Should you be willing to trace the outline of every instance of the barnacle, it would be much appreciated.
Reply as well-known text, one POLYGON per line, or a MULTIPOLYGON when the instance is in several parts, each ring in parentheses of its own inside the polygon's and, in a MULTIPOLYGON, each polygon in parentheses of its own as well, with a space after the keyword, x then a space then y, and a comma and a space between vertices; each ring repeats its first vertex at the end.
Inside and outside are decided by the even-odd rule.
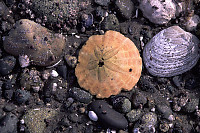
POLYGON ((118 32, 114 31, 108 31, 103 35, 94 35, 90 37, 86 43, 82 48, 79 53, 78 63, 75 70, 75 73, 77 77, 79 85, 90 92, 92 94, 99 98, 106 98, 112 95, 116 95, 122 90, 127 90, 125 91, 131 90, 138 81, 140 77, 142 68, 142 61, 138 50, 132 41, 124 36, 118 32))

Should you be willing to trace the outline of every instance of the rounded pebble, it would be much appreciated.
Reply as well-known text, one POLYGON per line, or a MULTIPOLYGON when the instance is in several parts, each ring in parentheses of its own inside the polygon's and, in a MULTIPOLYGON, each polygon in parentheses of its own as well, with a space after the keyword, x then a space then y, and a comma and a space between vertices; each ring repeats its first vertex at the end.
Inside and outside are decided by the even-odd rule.
POLYGON ((120 97, 116 98, 113 102, 113 107, 118 111, 122 113, 126 113, 130 111, 131 111, 131 103, 129 99, 125 97, 120 97))
POLYGON ((17 133, 17 124, 18 120, 17 116, 13 115, 15 114, 10 113, 8 114, 2 118, 0 120, 1 125, 0 126, 0 132, 3 133, 17 133))
POLYGON ((142 115, 142 111, 139 109, 135 110, 137 109, 134 109, 132 110, 126 114, 126 116, 129 122, 134 122, 138 120, 138 118, 139 120, 142 115))
POLYGON ((141 120, 142 122, 143 123, 147 125, 153 125, 154 126, 157 122, 157 115, 154 113, 150 112, 142 116, 141 120))
POLYGON ((15 92, 15 98, 18 104, 22 104, 29 100, 30 96, 30 92, 29 92, 25 90, 17 89, 15 92))
POLYGON ((116 2, 115 3, 119 10, 122 16, 126 18, 127 19, 131 18, 132 17, 132 13, 134 9, 134 5, 132 1, 130 0, 116 0, 116 2))
POLYGON ((51 76, 55 78, 59 75, 58 74, 57 71, 53 70, 51 72, 51 76))
POLYGON ((13 69, 16 63, 16 59, 12 56, 6 56, 7 57, 3 57, 1 60, 0 58, 0 74, 3 76, 9 74, 13 69))
POLYGON ((94 111, 89 111, 88 115, 91 120, 96 121, 98 120, 98 117, 94 111))
POLYGON ((66 80, 67 78, 67 66, 65 65, 62 65, 58 66, 56 70, 61 77, 66 80))
POLYGON ((94 111, 98 117, 98 121, 100 121, 101 122, 103 126, 110 128, 117 129, 123 129, 127 127, 128 126, 128 122, 124 116, 118 112, 114 110, 111 108, 110 108, 109 104, 102 100, 95 100, 97 101, 93 101, 90 105, 89 103, 89 109, 90 111, 94 111))

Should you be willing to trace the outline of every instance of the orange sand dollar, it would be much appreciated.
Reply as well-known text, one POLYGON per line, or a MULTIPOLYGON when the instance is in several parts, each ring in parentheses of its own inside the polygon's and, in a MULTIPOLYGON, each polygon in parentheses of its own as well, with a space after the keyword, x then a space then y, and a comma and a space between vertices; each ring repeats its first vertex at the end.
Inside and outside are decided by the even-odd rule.
POLYGON ((103 35, 94 35, 90 37, 86 43, 82 48, 79 53, 78 62, 79 62, 76 67, 75 72, 79 85, 90 92, 92 95, 96 95, 97 98, 107 98, 111 96, 111 95, 115 95, 121 92, 122 89, 127 91, 131 90, 138 81, 141 75, 142 67, 142 60, 140 56, 139 52, 134 43, 128 38, 118 32, 114 31, 108 31, 103 35))

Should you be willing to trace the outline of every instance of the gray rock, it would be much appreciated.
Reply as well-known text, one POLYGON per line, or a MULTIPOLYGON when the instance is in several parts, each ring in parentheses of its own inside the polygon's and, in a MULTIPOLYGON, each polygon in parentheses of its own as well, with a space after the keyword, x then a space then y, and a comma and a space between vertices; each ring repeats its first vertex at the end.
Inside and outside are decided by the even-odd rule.
POLYGON ((189 99, 185 106, 183 106, 183 110, 186 112, 191 113, 195 111, 199 104, 199 98, 192 97, 194 98, 189 99))
POLYGON ((31 96, 30 92, 29 92, 25 90, 17 89, 15 92, 15 98, 17 102, 17 103, 22 104, 29 100, 30 96, 31 96))
POLYGON ((5 112, 10 112, 15 109, 15 105, 11 103, 9 103, 5 105, 3 109, 5 112))
POLYGON ((17 124, 18 120, 17 116, 13 115, 15 114, 10 113, 8 114, 2 118, 0 120, 0 132, 3 133, 17 133, 17 124))
POLYGON ((131 110, 128 114, 127 112, 126 116, 129 122, 134 122, 138 120, 138 118, 139 120, 142 115, 142 111, 139 109, 135 110, 137 109, 135 109, 131 110))
POLYGON ((147 99, 142 93, 138 92, 139 93, 134 94, 132 99, 132 103, 135 108, 139 108, 145 104, 147 103, 147 99))
POLYGON ((122 113, 126 113, 130 111, 131 111, 131 103, 129 99, 125 97, 120 97, 116 98, 113 102, 113 107, 118 111, 122 113))
POLYGON ((69 91, 69 95, 73 98, 79 101, 79 102, 88 103, 92 100, 92 95, 90 93, 83 90, 79 88, 75 87, 74 88, 70 88, 69 91))
POLYGON ((157 121, 157 115, 155 113, 151 112, 148 113, 142 116, 141 121, 143 124, 148 125, 154 125, 152 126, 156 125, 157 121))
POLYGON ((163 104, 160 104, 156 105, 156 107, 158 111, 162 116, 163 118, 168 119, 169 119, 170 115, 172 115, 172 111, 170 107, 167 105, 163 104))
POLYGON ((94 0, 95 3, 102 6, 108 6, 108 5, 110 2, 110 0, 94 0))
POLYGON ((109 14, 104 20, 102 23, 102 29, 109 30, 117 30, 115 31, 119 30, 120 26, 119 28, 119 22, 117 18, 114 14, 109 14))
POLYGON ((0 60, 0 74, 4 76, 5 75, 9 74, 13 69, 16 63, 16 59, 12 56, 7 56, 1 59, 0 60))
POLYGON ((133 10, 134 10, 134 5, 132 1, 130 0, 116 0, 116 2, 115 3, 119 10, 122 16, 123 16, 127 19, 131 18, 133 10))

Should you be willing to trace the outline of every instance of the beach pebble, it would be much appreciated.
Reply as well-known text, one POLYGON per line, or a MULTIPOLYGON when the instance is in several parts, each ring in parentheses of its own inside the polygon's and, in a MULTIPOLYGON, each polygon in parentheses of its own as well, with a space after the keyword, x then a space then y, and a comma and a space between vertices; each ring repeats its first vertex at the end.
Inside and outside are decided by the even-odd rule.
POLYGON ((143 106, 143 105, 147 103, 147 99, 142 93, 138 92, 139 93, 134 94, 132 99, 132 103, 135 108, 139 108, 143 106))
POLYGON ((120 26, 119 28, 119 22, 116 16, 117 15, 111 14, 110 14, 106 17, 105 18, 102 23, 102 25, 101 25, 103 30, 119 30, 120 26))
POLYGON ((88 92, 86 92, 86 91, 76 87, 72 87, 74 88, 70 88, 69 91, 69 96, 70 96, 80 102, 87 103, 89 103, 92 99, 92 95, 88 92))
POLYGON ((73 68, 76 66, 77 62, 77 58, 74 56, 69 55, 65 55, 65 57, 64 57, 68 65, 73 68))
POLYGON ((30 61, 28 56, 26 55, 19 55, 18 59, 19 61, 19 63, 22 68, 26 67, 30 65, 30 61))
POLYGON ((90 111, 94 111, 98 117, 98 121, 102 123, 102 125, 108 128, 117 129, 123 129, 127 127, 128 126, 128 122, 124 116, 118 112, 114 110, 110 107, 108 103, 107 103, 103 100, 95 100, 97 101, 93 101, 90 105, 89 103, 89 109, 90 111))
POLYGON ((161 114, 163 118, 170 120, 171 120, 172 115, 171 117, 172 114, 172 111, 170 107, 164 104, 157 104, 156 107, 157 111, 161 114))
POLYGON ((113 107, 118 111, 122 113, 126 113, 130 111, 131 111, 131 103, 129 99, 125 97, 117 97, 113 102, 113 107))
POLYGON ((186 113, 191 113, 195 111, 199 104, 199 98, 198 98, 192 97, 194 98, 189 99, 185 106, 183 107, 183 111, 188 112, 186 113))
POLYGON ((15 92, 15 100, 16 100, 18 104, 22 104, 29 100, 30 96, 31 96, 30 92, 29 92, 25 90, 17 89, 15 92))
POLYGON ((88 115, 91 120, 93 121, 97 121, 98 119, 98 117, 94 111, 89 111, 88 115))
POLYGON ((110 0, 94 0, 95 3, 102 6, 108 6, 110 2, 110 0))
POLYGON ((17 116, 11 113, 8 113, 8 114, 0 119, 0 124, 1 122, 0 127, 0 132, 3 133, 17 133, 17 124, 18 120, 17 116))
POLYGON ((157 0, 139 0, 139 8, 143 13, 144 16, 149 19, 152 23, 159 24, 165 24, 169 22, 172 18, 175 18, 176 10, 176 6, 173 2, 172 0, 163 0, 165 1, 157 0))
POLYGON ((192 15, 194 16, 187 18, 190 19, 186 21, 185 26, 186 24, 186 29, 187 31, 191 31, 195 30, 198 24, 199 22, 200 24, 200 17, 197 15, 192 15))
POLYGON ((138 120, 138 118, 139 120, 142 115, 142 111, 139 109, 134 109, 132 110, 126 114, 126 116, 129 122, 134 122, 138 120))
POLYGON ((3 76, 9 74, 13 69, 16 63, 16 59, 12 56, 6 56, 7 57, 3 57, 1 60, 0 58, 0 74, 3 76))
POLYGON ((154 125, 152 126, 156 125, 157 121, 157 115, 155 113, 151 112, 147 113, 146 114, 142 116, 141 121, 143 124, 150 125, 154 125))
POLYGON ((51 72, 51 76, 55 78, 59 75, 58 74, 57 71, 53 70, 51 72))
POLYGON ((134 5, 132 1, 130 0, 116 0, 115 4, 117 7, 122 16, 126 18, 127 19, 131 18, 133 10, 134 10, 134 5))
POLYGON ((23 55, 27 55, 29 59, 30 61, 31 59, 31 64, 41 66, 50 66, 58 62, 60 59, 62 55, 65 45, 65 37, 60 34, 55 34, 51 31, 37 23, 33 21, 26 19, 22 19, 18 21, 17 21, 15 25, 15 28, 11 29, 8 36, 6 36, 3 42, 3 44, 5 51, 15 56, 23 55))

